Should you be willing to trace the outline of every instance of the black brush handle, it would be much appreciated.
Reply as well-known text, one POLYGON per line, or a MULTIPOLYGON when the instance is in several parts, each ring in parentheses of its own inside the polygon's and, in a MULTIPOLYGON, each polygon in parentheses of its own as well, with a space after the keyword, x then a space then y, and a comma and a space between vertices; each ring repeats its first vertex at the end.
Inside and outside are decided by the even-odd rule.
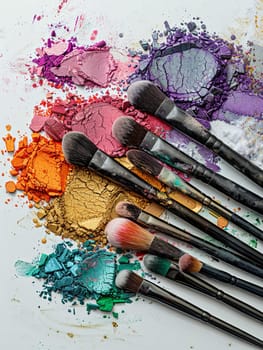
POLYGON ((147 151, 160 160, 176 169, 193 176, 210 185, 234 199, 254 210, 262 214, 263 214, 263 198, 223 176, 214 172, 179 150, 179 149, 148 131, 140 145, 140 149, 147 151))
MULTIPOLYGON (((256 275, 263 278, 263 269, 255 264, 245 257, 236 252, 231 251, 222 247, 219 247, 205 240, 186 231, 182 230, 175 226, 169 224, 157 218, 150 216, 146 213, 142 212, 139 217, 138 223, 163 233, 169 236, 190 244, 199 249, 209 254, 213 257, 218 258, 230 264, 243 270, 256 275)), ((166 251, 168 250, 162 247, 166 251)), ((171 252, 172 257, 173 252, 171 252)), ((155 254, 159 254, 155 252, 155 254)))
POLYGON ((198 248, 203 251, 204 251, 214 257, 221 259, 221 260, 226 262, 247 272, 251 273, 259 277, 263 277, 263 268, 257 266, 240 255, 239 256, 235 254, 235 253, 221 247, 218 247, 205 241, 200 238, 196 236, 191 235, 191 239, 189 241, 194 247, 198 248))
POLYGON ((260 186, 263 186, 263 171, 258 167, 247 159, 235 151, 218 139, 213 135, 209 133, 209 137, 203 144, 209 148, 220 156, 224 159, 230 164, 260 186))
POLYGON ((208 184, 227 195, 239 202, 245 205, 263 215, 263 198, 235 183, 229 179, 219 174, 215 173, 211 170, 200 164, 194 169, 193 175, 197 178, 208 184))
POLYGON ((200 215, 197 214, 186 207, 180 204, 169 198, 161 203, 172 212, 181 217, 192 225, 209 234, 209 235, 222 242, 227 246, 239 252, 244 255, 250 260, 255 261, 261 267, 263 263, 263 255, 258 251, 243 242, 225 231, 221 229, 200 215))
POLYGON ((248 232, 252 234, 256 237, 262 240, 263 240, 263 231, 262 231, 255 226, 251 224, 238 215, 234 213, 233 213, 231 217, 231 221, 248 232))
POLYGON ((206 311, 183 299, 157 286, 150 282, 144 280, 140 287, 139 292, 144 295, 163 304, 187 314, 227 332, 235 336, 261 348, 263 348, 263 341, 244 331, 212 315, 206 311))
POLYGON ((207 147, 227 161, 231 165, 237 169, 260 186, 263 186, 263 171, 248 160, 225 144, 213 135, 201 124, 193 117, 188 113, 177 107, 170 99, 166 98, 162 103, 156 112, 155 115, 163 119, 171 125, 207 147))
POLYGON ((242 279, 238 277, 234 276, 227 272, 220 270, 208 265, 204 264, 203 263, 202 269, 201 267, 200 273, 208 277, 230 284, 247 291, 262 297, 263 295, 263 288, 259 286, 248 281, 242 279))
MULTIPOLYGON (((177 272, 177 270, 173 279, 177 281, 182 284, 186 285, 189 287, 201 292, 227 304, 236 309, 237 309, 246 314, 263 322, 263 312, 246 303, 235 297, 228 294, 198 277, 193 275, 182 272, 177 272)), ((171 268, 166 276, 167 277, 171 276, 172 270, 171 268)))

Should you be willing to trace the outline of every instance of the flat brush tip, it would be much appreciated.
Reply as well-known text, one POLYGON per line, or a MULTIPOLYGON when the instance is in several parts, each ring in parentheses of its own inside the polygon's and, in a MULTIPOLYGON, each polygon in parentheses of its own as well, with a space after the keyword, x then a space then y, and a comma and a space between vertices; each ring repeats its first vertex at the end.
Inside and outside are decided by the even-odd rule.
POLYGON ((141 150, 134 149, 130 149, 126 154, 130 162, 136 166, 138 168, 154 176, 158 176, 160 173, 163 167, 161 163, 156 159, 148 153, 141 150))
POLYGON ((159 274, 163 276, 166 276, 169 270, 171 265, 171 261, 167 259, 157 256, 150 254, 146 254, 143 259, 144 264, 146 268, 155 273, 159 274))
POLYGON ((192 272, 192 273, 201 271, 202 266, 202 262, 201 262, 196 258, 192 256, 189 254, 184 254, 179 260, 179 269, 183 272, 192 272))
POLYGON ((129 270, 121 270, 117 275, 115 281, 115 283, 118 288, 126 290, 131 292, 136 293, 138 292, 143 281, 143 278, 141 277, 137 274, 129 270))
POLYGON ((140 214, 141 213, 141 209, 135 205, 129 202, 122 201, 118 203, 115 208, 116 213, 122 217, 124 217, 136 220, 140 214))

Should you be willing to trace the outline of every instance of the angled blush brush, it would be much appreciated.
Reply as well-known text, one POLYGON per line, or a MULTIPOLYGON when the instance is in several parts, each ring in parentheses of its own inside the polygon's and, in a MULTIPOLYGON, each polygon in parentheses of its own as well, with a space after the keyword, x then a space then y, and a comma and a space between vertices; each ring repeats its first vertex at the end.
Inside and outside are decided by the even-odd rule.
POLYGON ((232 222, 241 228, 252 234, 259 239, 263 240, 263 232, 258 228, 252 224, 235 213, 226 208, 193 186, 182 179, 171 170, 167 167, 162 165, 161 162, 149 154, 145 152, 140 150, 132 149, 127 152, 127 156, 131 163, 135 165, 138 168, 152 175, 160 181, 171 188, 179 191, 195 199, 232 222))
POLYGON ((175 214, 181 217, 205 232, 209 233, 210 235, 243 254, 253 261, 262 266, 262 254, 258 251, 250 247, 233 236, 228 235, 226 232, 199 215, 168 197, 165 192, 161 192, 131 172, 126 168, 97 148, 83 133, 77 132, 70 132, 63 136, 62 147, 65 158, 70 164, 89 168, 108 178, 112 181, 149 199, 153 200, 169 209, 175 214))
POLYGON ((246 303, 235 297, 219 289, 213 285, 202 279, 196 276, 182 272, 176 264, 168 259, 149 254, 146 254, 143 259, 144 264, 146 268, 153 272, 163 276, 178 283, 179 283, 217 299, 218 300, 229 305, 234 308, 260 321, 263 321, 263 312, 246 303))
POLYGON ((161 138, 149 131, 139 124, 131 117, 119 117, 114 123, 112 129, 113 135, 121 144, 130 148, 138 148, 147 152, 153 155, 160 160, 174 168, 199 179, 205 183, 210 185, 241 203, 258 212, 263 214, 263 198, 223 176, 214 172, 181 151, 177 147, 173 146, 161 138))
POLYGON ((263 187, 263 172, 261 169, 225 144, 213 135, 207 129, 188 113, 176 106, 174 102, 165 95, 159 88, 149 81, 139 81, 130 85, 128 92, 128 96, 129 102, 137 108, 141 110, 156 116, 164 120, 173 127, 181 131, 207 147, 227 161, 231 165, 233 166, 257 184, 263 187))
POLYGON ((178 262, 181 271, 191 273, 199 273, 209 277, 235 286, 259 295, 260 291, 262 297, 262 288, 252 283, 239 278, 227 272, 220 270, 202 262, 198 259, 182 251, 173 245, 157 236, 152 234, 151 233, 132 221, 124 218, 115 218, 108 222, 105 228, 105 232, 107 236, 109 243, 116 248, 129 249, 137 251, 146 252, 155 255, 173 260, 178 262))
POLYGON ((123 270, 118 273, 115 282, 117 287, 137 294, 138 293, 150 298, 151 299, 165 305, 203 321, 248 342, 249 343, 257 346, 262 349, 263 347, 263 341, 228 323, 210 314, 206 311, 180 297, 141 277, 137 274, 128 270, 123 270))
POLYGON ((157 217, 147 213, 135 205, 129 202, 119 202, 115 208, 117 214, 121 216, 129 219, 149 229, 153 229, 154 230, 172 237, 184 242, 188 243, 197 248, 207 253, 213 257, 218 258, 228 263, 245 271, 253 274, 259 277, 263 277, 263 269, 257 266, 252 262, 248 261, 245 257, 229 250, 215 245, 195 235, 190 233, 164 221, 157 217))

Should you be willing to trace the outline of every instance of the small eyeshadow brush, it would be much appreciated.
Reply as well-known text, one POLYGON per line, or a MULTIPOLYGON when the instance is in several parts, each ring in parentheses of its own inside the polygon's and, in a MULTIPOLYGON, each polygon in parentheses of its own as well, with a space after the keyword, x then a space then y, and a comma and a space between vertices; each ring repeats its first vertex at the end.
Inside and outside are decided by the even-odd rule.
POLYGON ((262 349, 263 347, 263 341, 234 326, 212 315, 206 311, 178 296, 143 278, 134 272, 127 270, 123 270, 118 273, 115 282, 117 287, 133 293, 139 293, 143 295, 179 311, 183 312, 189 315, 205 322, 248 342, 249 343, 257 346, 262 349))
POLYGON ((199 179, 205 183, 210 185, 241 203, 258 212, 263 214, 263 198, 223 176, 214 172, 181 151, 176 147, 170 144, 160 137, 159 137, 139 124, 131 117, 121 116, 113 123, 112 130, 113 136, 124 146, 131 148, 138 148, 150 153, 160 160, 174 168, 199 179))
POLYGON ((262 240, 263 240, 263 232, 258 228, 249 222, 220 204, 199 190, 189 183, 180 178, 177 174, 164 165, 159 161, 155 158, 149 154, 141 150, 133 149, 127 152, 127 156, 131 163, 135 165, 138 168, 152 175, 164 184, 187 195, 200 202, 211 209, 224 217, 249 233, 262 240))
POLYGON ((129 202, 124 202, 122 201, 117 204, 115 208, 117 214, 121 216, 129 219, 149 229, 152 229, 159 232, 187 243, 207 253, 213 257, 220 259, 228 263, 245 271, 253 274, 259 277, 263 277, 263 269, 257 266, 249 261, 243 256, 224 248, 220 247, 184 230, 179 229, 179 228, 160 219, 144 211, 135 205, 129 202))
POLYGON ((169 279, 203 293, 217 299, 246 314, 262 322, 263 320, 263 312, 244 302, 210 284, 206 281, 196 276, 182 272, 175 263, 167 259, 150 254, 146 254, 143 259, 145 267, 154 273, 164 276, 169 279))
POLYGON ((141 110, 156 116, 165 121, 173 127, 181 131, 207 147, 220 156, 237 169, 253 181, 262 187, 263 185, 263 172, 261 169, 217 138, 212 134, 206 128, 187 112, 177 107, 174 102, 165 95, 159 88, 149 81, 139 81, 130 85, 128 92, 128 96, 129 102, 137 108, 141 110))
POLYGON ((107 236, 109 243, 116 248, 129 249, 142 252, 146 252, 155 255, 173 260, 178 262, 181 271, 191 273, 199 273, 211 278, 227 283, 259 295, 260 291, 262 297, 262 288, 254 284, 239 278, 225 271, 220 270, 214 267, 202 262, 198 259, 184 252, 170 243, 151 233, 142 227, 130 220, 123 218, 115 218, 108 222, 105 228, 105 232, 107 236))

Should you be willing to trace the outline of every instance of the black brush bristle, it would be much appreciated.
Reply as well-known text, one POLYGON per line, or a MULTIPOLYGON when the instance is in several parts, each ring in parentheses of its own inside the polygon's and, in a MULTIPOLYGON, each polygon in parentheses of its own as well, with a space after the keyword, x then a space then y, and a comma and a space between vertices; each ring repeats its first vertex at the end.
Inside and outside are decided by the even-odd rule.
POLYGON ((161 104, 167 97, 159 88, 149 81, 137 81, 132 83, 128 89, 127 93, 129 102, 134 106, 140 110, 144 111, 150 114, 155 115, 155 113, 161 104))
POLYGON ((140 125, 131 117, 126 117, 125 116, 118 118, 113 124, 112 129, 112 133, 115 138, 124 146, 127 146, 138 147, 143 139, 147 131, 140 125))
POLYGON ((117 214, 123 217, 129 218, 135 220, 138 218, 141 212, 141 209, 135 205, 129 202, 119 202, 116 206, 115 210, 117 214))
POLYGON ((136 166, 137 168, 150 174, 154 176, 158 176, 160 173, 163 167, 159 161, 154 158, 154 157, 143 151, 134 149, 135 150, 130 150, 127 152, 127 156, 130 162, 136 166))
POLYGON ((118 288, 123 289, 129 291, 133 293, 137 293, 138 292, 143 281, 143 278, 141 277, 137 274, 129 270, 123 270, 119 272, 116 278, 115 283, 118 288))
POLYGON ((69 132, 63 137, 62 144, 62 148, 65 158, 67 162, 73 165, 84 167, 88 167, 89 163, 97 149, 97 148, 86 136, 86 135, 80 132, 69 132))

